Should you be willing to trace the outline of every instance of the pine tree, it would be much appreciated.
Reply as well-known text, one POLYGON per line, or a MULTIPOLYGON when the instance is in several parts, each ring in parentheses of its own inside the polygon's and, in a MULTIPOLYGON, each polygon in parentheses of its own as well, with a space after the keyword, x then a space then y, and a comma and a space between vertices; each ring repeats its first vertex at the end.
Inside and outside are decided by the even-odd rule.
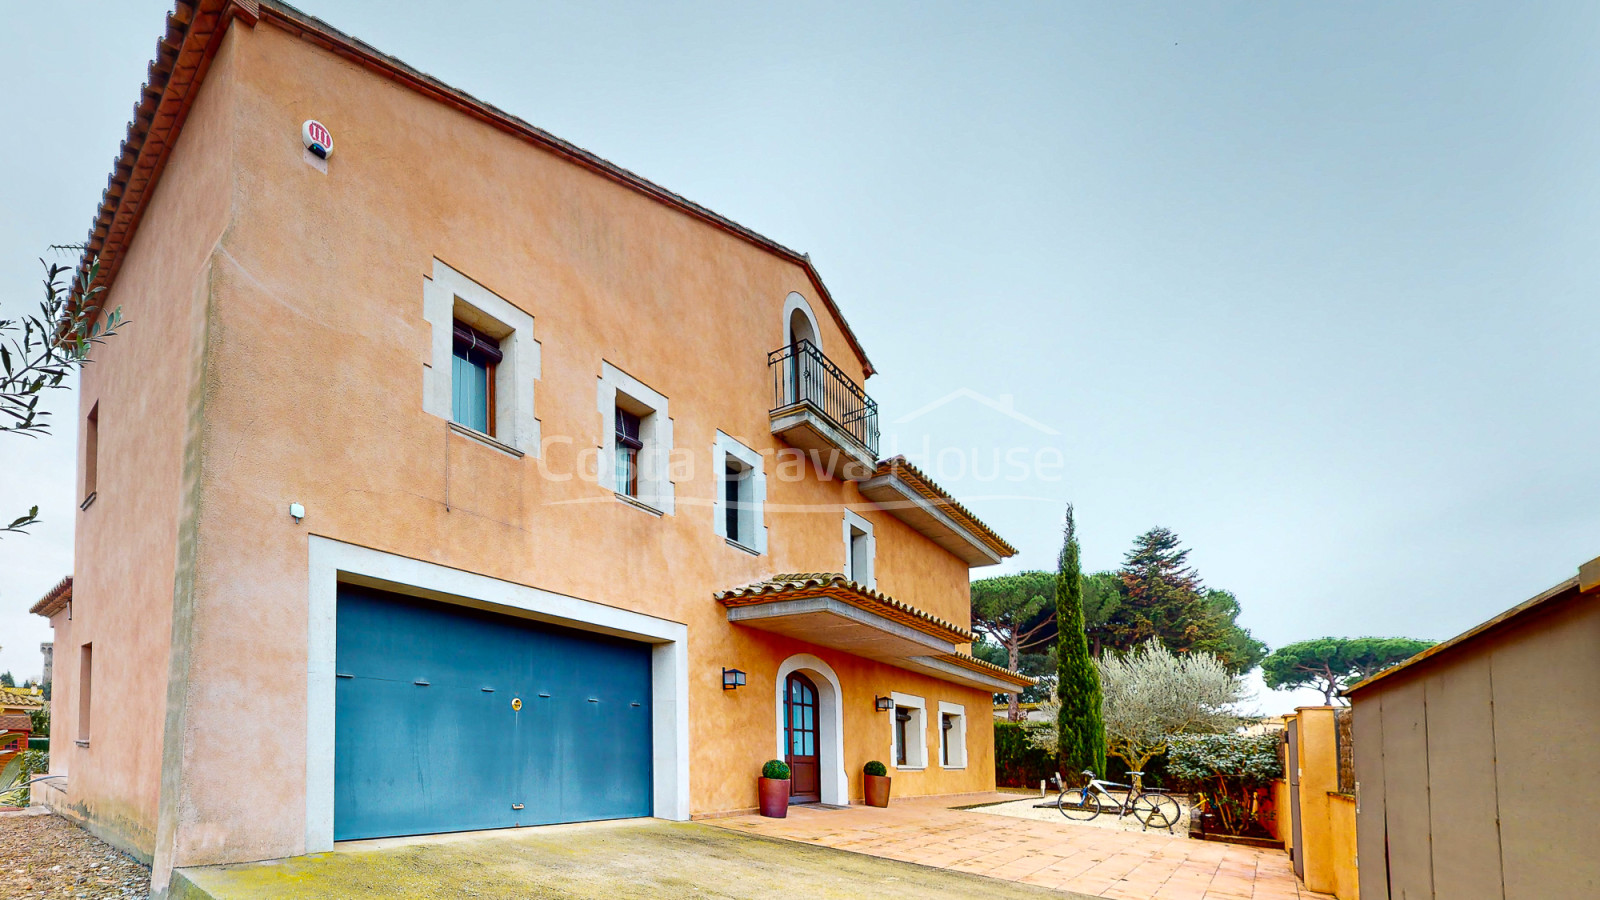
POLYGON ((1106 745, 1102 706, 1102 690, 1097 669, 1090 655, 1085 631, 1080 548, 1076 533, 1073 509, 1069 504, 1066 515, 1063 547, 1059 556, 1055 595, 1058 636, 1058 673, 1057 694, 1060 705, 1057 724, 1059 756, 1063 773, 1076 773, 1088 769, 1103 777, 1106 773, 1106 745))
POLYGON ((1208 627, 1212 618, 1203 601, 1203 585, 1199 576, 1187 561, 1189 550, 1182 549, 1178 536, 1168 529, 1156 527, 1135 539, 1134 546, 1127 554, 1119 574, 1122 584, 1122 604, 1107 627, 1109 645, 1126 651, 1155 637, 1174 652, 1186 652, 1210 636, 1208 627))

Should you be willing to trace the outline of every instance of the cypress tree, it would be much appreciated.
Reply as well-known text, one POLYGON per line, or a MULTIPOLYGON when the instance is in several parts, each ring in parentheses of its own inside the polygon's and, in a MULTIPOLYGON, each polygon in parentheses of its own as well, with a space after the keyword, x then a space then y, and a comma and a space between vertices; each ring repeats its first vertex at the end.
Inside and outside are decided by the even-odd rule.
POLYGON ((1102 708, 1103 696, 1098 672, 1089 652, 1085 628, 1080 550, 1076 532, 1073 508, 1069 504, 1066 514, 1063 546, 1059 557, 1055 592, 1058 632, 1058 746, 1063 774, 1068 778, 1087 768, 1103 778, 1106 774, 1106 744, 1102 708))

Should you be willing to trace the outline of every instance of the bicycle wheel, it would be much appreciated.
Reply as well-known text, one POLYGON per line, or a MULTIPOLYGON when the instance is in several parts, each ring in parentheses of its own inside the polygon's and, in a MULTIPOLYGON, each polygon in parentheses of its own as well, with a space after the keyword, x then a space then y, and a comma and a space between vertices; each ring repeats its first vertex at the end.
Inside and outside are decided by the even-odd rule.
POLYGON ((1087 821, 1094 819, 1101 811, 1100 802, 1094 794, 1081 789, 1066 789, 1058 797, 1057 808, 1068 820, 1087 821))
POLYGON ((1171 796, 1163 794, 1144 794, 1133 804, 1132 811, 1136 818, 1147 827, 1162 829, 1170 829, 1178 823, 1181 817, 1181 807, 1171 796))

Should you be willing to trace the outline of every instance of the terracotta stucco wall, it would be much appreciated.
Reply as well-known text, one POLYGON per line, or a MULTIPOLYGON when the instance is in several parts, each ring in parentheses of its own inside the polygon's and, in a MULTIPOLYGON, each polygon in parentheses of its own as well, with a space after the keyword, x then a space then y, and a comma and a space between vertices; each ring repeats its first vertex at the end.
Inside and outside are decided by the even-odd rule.
MULTIPOLYGON (((765 353, 783 342, 782 307, 789 292, 802 293, 818 314, 824 349, 847 370, 862 369, 801 268, 263 24, 230 34, 239 76, 232 92, 236 189, 233 219, 213 258, 194 614, 189 654, 174 865, 293 855, 304 850, 307 535, 315 534, 682 622, 689 626, 691 805, 697 814, 755 806, 756 767, 776 750, 772 678, 784 657, 810 651, 834 666, 844 689, 846 767, 858 797, 861 762, 889 757, 889 716, 872 710, 872 696, 894 690, 965 705, 970 718, 968 767, 899 775, 897 794, 982 790, 994 784, 988 694, 728 624, 712 592, 787 571, 840 571, 844 563, 841 503, 860 501, 855 488, 817 475, 786 483, 767 462, 769 553, 754 557, 713 535, 711 446, 719 429, 770 455, 783 446, 767 432, 771 388, 765 353), (519 460, 457 433, 421 407, 430 331, 422 316, 422 287, 438 258, 531 315, 543 358, 534 407, 546 439, 563 438, 519 460), (693 470, 676 482, 676 513, 659 517, 619 501, 588 479, 564 477, 612 424, 595 409, 602 360, 615 365, 669 398, 676 448, 688 451, 693 470), (335 131, 337 149, 325 175, 302 160, 298 123, 314 116, 335 131), (722 665, 750 672, 747 689, 723 692, 722 665), (308 517, 298 526, 286 514, 291 500, 305 504, 308 517)), ((880 510, 866 509, 878 541, 877 586, 898 598, 956 622, 967 622, 967 570, 962 563, 880 510)), ((930 758, 936 745, 936 715, 929 715, 930 758)))
POLYGON ((1452 649, 1448 654, 1355 693, 1357 769, 1361 801, 1357 819, 1362 856, 1361 891, 1369 900, 1582 897, 1600 895, 1600 860, 1594 852, 1592 798, 1600 797, 1600 698, 1592 691, 1569 689, 1600 672, 1600 598, 1574 593, 1573 597, 1452 649), (1379 862, 1387 839, 1387 873, 1379 862))
MULTIPOLYGON (((52 773, 68 775, 66 793, 51 791, 51 803, 114 844, 148 861, 155 852, 175 594, 186 590, 185 544, 192 546, 193 487, 197 460, 201 337, 211 278, 211 251, 226 224, 230 201, 232 47, 224 47, 190 115, 183 142, 174 149, 104 306, 121 308, 127 325, 94 353, 94 362, 82 371, 79 424, 98 403, 98 467, 95 501, 77 514, 71 622, 64 613, 55 617, 52 773), (85 643, 93 643, 89 746, 78 745, 80 653, 85 643)), ((81 437, 78 449, 81 501, 84 448, 81 437)))

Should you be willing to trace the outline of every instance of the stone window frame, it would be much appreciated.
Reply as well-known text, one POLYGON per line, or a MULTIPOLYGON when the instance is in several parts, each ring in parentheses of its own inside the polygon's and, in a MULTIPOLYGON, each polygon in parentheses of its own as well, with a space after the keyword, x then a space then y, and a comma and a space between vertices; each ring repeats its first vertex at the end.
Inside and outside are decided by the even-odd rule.
POLYGON ((914 711, 906 727, 909 743, 907 749, 905 765, 898 765, 899 753, 898 731, 892 714, 889 721, 891 739, 890 752, 890 766, 903 771, 920 771, 928 768, 928 750, 926 737, 927 725, 927 701, 922 697, 894 692, 890 693, 896 709, 906 708, 914 711))
POLYGON ((712 453, 712 474, 716 483, 713 510, 713 529, 715 534, 737 547, 762 555, 766 554, 768 530, 765 520, 766 479, 761 454, 718 429, 714 442, 712 453), (740 515, 741 527, 748 521, 750 528, 748 540, 734 540, 726 534, 727 499, 723 478, 730 458, 742 465, 746 472, 742 482, 748 484, 749 500, 740 501, 747 505, 748 515, 740 515))
POLYGON ((541 347, 535 336, 533 316, 435 257, 432 276, 423 278, 423 318, 431 327, 429 361, 424 365, 423 410, 448 422, 451 429, 521 455, 537 456, 540 448, 540 423, 535 414, 535 386, 541 375, 541 347), (457 320, 499 340, 503 360, 494 367, 494 386, 496 435, 483 434, 453 421, 452 404, 453 332, 457 320))
POLYGON ((869 520, 853 510, 846 508, 843 512, 843 523, 842 530, 844 553, 844 564, 840 571, 849 579, 872 589, 876 590, 876 540, 874 526, 869 520), (865 578, 860 577, 860 573, 855 572, 853 566, 855 531, 860 531, 865 545, 866 569, 865 578))
POLYGON ((671 479, 670 464, 673 447, 673 426, 667 398, 608 361, 603 360, 597 388, 597 406, 601 419, 601 444, 599 448, 597 480, 602 488, 612 491, 618 499, 662 515, 675 515, 675 486, 671 479), (637 454, 639 487, 637 496, 628 496, 616 482, 616 410, 619 406, 640 416, 642 449, 637 454))
POLYGON ((967 727, 968 723, 964 706, 939 700, 938 707, 939 719, 940 749, 939 762, 941 768, 948 770, 961 770, 967 768, 968 762, 967 727), (946 715, 954 717, 955 723, 948 733, 943 727, 943 720, 946 715), (949 742, 950 762, 945 764, 947 742, 949 742), (955 740, 951 740, 951 735, 955 736, 955 740))

